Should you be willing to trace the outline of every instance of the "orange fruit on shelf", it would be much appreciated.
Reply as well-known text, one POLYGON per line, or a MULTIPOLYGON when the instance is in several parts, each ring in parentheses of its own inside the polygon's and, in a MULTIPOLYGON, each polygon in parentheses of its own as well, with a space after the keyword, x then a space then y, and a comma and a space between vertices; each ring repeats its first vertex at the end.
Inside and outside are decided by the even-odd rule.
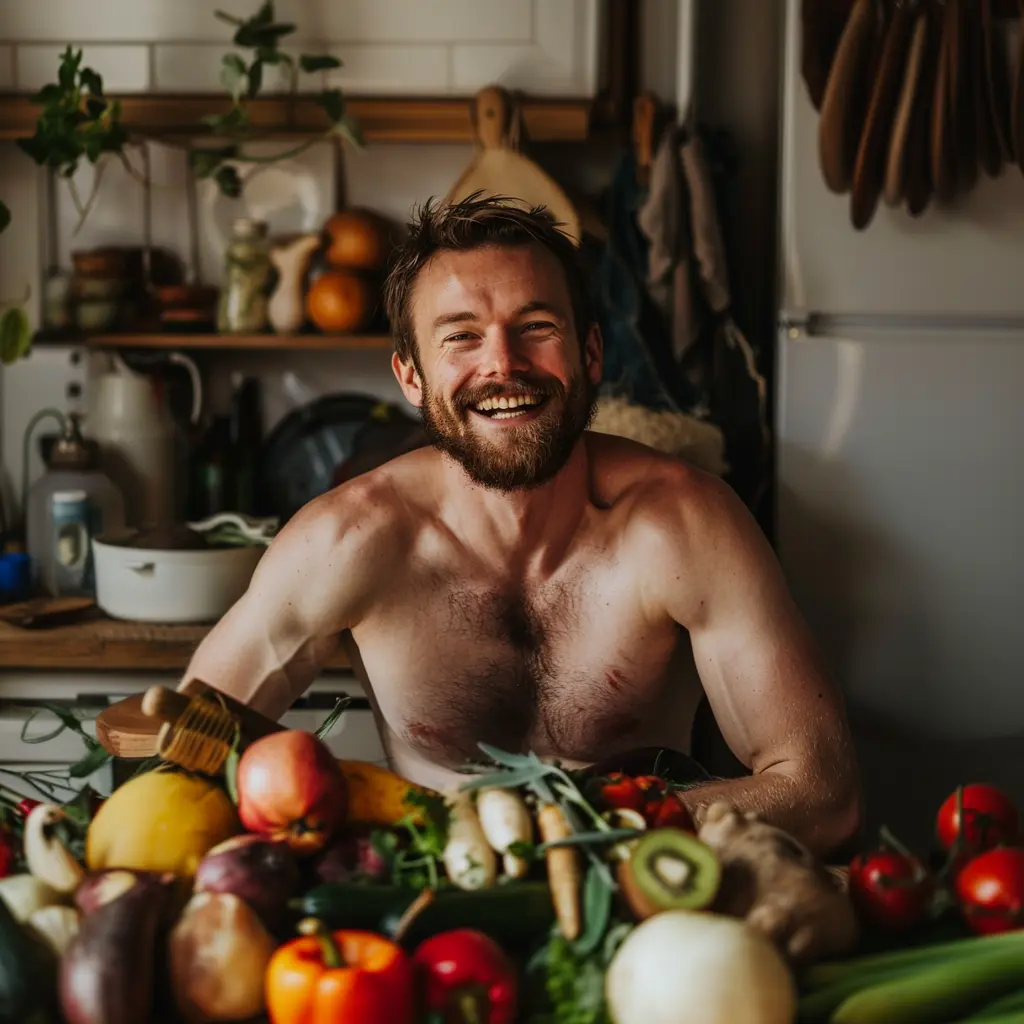
POLYGON ((381 219, 370 211, 355 209, 350 209, 338 213, 329 218, 324 228, 329 240, 325 256, 327 261, 332 267, 372 271, 379 270, 384 264, 387 254, 387 244, 384 225, 381 219))
POLYGON ((324 272, 312 284, 307 294, 306 309, 310 320, 324 333, 344 333, 357 331, 369 325, 374 305, 374 293, 368 282, 359 274, 352 271, 335 269, 324 272))

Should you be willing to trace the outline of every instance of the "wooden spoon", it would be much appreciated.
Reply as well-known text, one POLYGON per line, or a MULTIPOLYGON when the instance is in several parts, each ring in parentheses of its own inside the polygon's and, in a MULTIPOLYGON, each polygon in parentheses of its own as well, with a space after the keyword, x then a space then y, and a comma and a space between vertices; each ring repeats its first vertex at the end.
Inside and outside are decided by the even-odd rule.
POLYGON ((986 85, 991 116, 999 139, 1003 161, 1010 162, 1015 159, 1011 113, 1011 93, 1010 76, 1006 51, 999 33, 993 23, 992 0, 981 0, 981 12, 983 31, 986 41, 986 85))
POLYGON ((956 29, 956 17, 955 0, 946 4, 941 30, 941 40, 934 84, 931 143, 931 176, 936 198, 943 202, 949 201, 956 194, 958 165, 953 136, 954 124, 952 116, 950 87, 954 69, 954 52, 956 29))
POLYGON ((1005 149, 998 112, 993 102, 994 90, 992 72, 993 57, 992 44, 991 0, 980 0, 976 17, 972 18, 975 55, 974 117, 976 129, 979 161, 984 172, 990 177, 999 176, 1005 157, 1005 149))
POLYGON ((822 101, 819 129, 819 159, 826 186, 835 193, 842 194, 850 189, 855 161, 863 126, 867 100, 866 93, 870 80, 872 56, 878 25, 878 18, 874 0, 856 0, 837 48, 822 101))
POLYGON ((928 43, 929 19, 925 5, 919 5, 915 15, 912 35, 890 139, 885 174, 883 196, 888 206, 895 207, 901 203, 906 195, 909 163, 908 150, 915 107, 919 94, 929 87, 924 76, 926 52, 928 43))
POLYGON ((957 188, 962 192, 969 190, 977 181, 979 157, 975 119, 974 92, 976 88, 976 49, 973 30, 977 19, 972 16, 972 10, 976 10, 976 0, 945 0, 955 11, 955 28, 951 58, 952 72, 950 83, 950 99, 952 115, 954 120, 953 135, 957 164, 957 188))
POLYGON ((820 110, 835 54, 849 15, 849 7, 830 0, 802 0, 801 11, 801 72, 814 108, 820 110))
POLYGON ((907 144, 905 183, 907 209, 912 217, 918 217, 926 210, 934 194, 934 181, 932 175, 931 146, 937 78, 942 44, 942 22, 940 14, 932 5, 924 3, 921 8, 928 24, 919 85, 913 106, 907 144))
POLYGON ((885 33, 878 70, 858 151, 853 178, 851 202, 851 219, 855 229, 863 230, 873 218, 884 183, 887 147, 890 141, 894 116, 901 84, 905 72, 908 41, 916 20, 908 3, 897 3, 885 33))
POLYGON ((1012 135, 1014 151, 1017 164, 1024 172, 1024 0, 1020 1, 1020 34, 1018 43, 1017 64, 1012 99, 1012 135))

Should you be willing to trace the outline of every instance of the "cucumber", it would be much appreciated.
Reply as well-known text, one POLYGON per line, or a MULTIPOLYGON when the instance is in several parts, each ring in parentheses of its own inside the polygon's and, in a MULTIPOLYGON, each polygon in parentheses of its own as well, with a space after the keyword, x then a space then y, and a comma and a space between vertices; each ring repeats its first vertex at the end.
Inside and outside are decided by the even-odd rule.
POLYGON ((1001 948, 985 955, 976 955, 951 965, 930 966, 862 989, 841 1003, 830 1018, 831 1024, 941 1024, 961 1017, 1024 985, 1024 960, 1017 949, 1001 948))
MULTIPOLYGON (((462 927, 474 928, 487 934, 500 943, 529 944, 547 935, 556 919, 547 882, 511 882, 483 890, 467 891, 452 887, 440 889, 410 928, 406 939, 416 942, 439 932, 462 927)), ((315 917, 331 928, 380 928, 383 920, 401 914, 417 896, 417 891, 405 887, 354 883, 333 883, 317 886, 289 905, 301 915, 315 917)))

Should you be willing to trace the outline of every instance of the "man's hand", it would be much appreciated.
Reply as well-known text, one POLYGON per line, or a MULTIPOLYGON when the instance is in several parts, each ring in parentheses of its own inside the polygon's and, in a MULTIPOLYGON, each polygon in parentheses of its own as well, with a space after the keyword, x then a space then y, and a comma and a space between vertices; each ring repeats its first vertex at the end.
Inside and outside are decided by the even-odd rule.
POLYGON ((685 792, 684 799, 699 823, 704 809, 721 798, 791 832, 820 855, 840 847, 855 834, 859 824, 860 798, 856 760, 840 694, 829 678, 807 627, 791 599, 780 567, 760 529, 731 489, 716 479, 684 468, 658 504, 660 547, 654 598, 690 635, 695 663, 720 730, 736 757, 752 771, 752 777, 706 784, 685 792))

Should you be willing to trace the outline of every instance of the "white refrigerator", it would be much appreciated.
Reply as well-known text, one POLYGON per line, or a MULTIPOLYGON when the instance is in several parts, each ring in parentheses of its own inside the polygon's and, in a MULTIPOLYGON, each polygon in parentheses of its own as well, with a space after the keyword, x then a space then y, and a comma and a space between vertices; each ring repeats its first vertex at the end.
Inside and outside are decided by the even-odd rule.
POLYGON ((818 165, 818 118, 800 73, 800 0, 787 0, 781 149, 780 266, 776 405, 777 550, 793 592, 846 696, 864 771, 869 829, 884 821, 914 842, 927 842, 939 802, 959 782, 984 780, 1004 785, 1024 805, 1024 247, 1024 175, 1012 164, 994 181, 981 176, 973 191, 947 210, 931 207, 918 219, 880 204, 869 229, 859 232, 850 225, 849 198, 828 192, 818 165))

